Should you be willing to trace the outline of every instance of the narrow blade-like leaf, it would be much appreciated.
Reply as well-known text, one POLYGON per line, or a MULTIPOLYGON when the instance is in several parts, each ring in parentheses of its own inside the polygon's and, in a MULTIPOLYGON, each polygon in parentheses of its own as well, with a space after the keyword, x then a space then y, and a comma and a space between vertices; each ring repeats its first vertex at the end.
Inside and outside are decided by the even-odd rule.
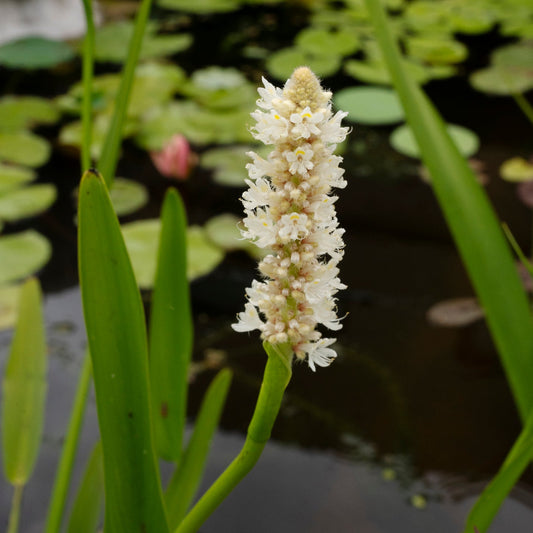
POLYGON ((47 363, 46 346, 41 297, 41 289, 37 279, 31 277, 22 287, 20 297, 19 315, 3 382, 2 423, 3 449, 3 462, 6 478, 14 485, 24 485, 31 475, 38 454, 42 433, 47 385, 46 381, 47 363))
POLYGON ((186 240, 186 218, 184 206, 177 192, 172 189, 166 195, 162 212, 162 224, 157 271, 152 300, 150 328, 150 372, 152 403, 157 450, 160 456, 167 460, 178 461, 181 454, 182 442, 186 414, 187 378, 193 339, 193 330, 187 277, 186 240))
POLYGON ((104 485, 103 460, 101 443, 99 441, 94 448, 88 461, 84 475, 74 503, 68 526, 68 533, 95 533, 98 526, 103 508, 104 496, 104 485))
POLYGON ((473 173, 446 132, 442 119, 425 94, 408 75, 389 27, 383 7, 378 0, 365 0, 373 23, 376 35, 397 91, 418 144, 425 164, 431 173, 434 190, 469 275, 486 315, 488 323, 523 421, 533 408, 533 327, 528 302, 517 273, 510 250, 494 212, 484 191, 476 181, 473 173))
POLYGON ((150 533, 164 533, 168 531, 163 504, 150 420, 148 362, 145 320, 141 299, 119 226, 103 179, 93 171, 87 171, 82 180, 79 197, 79 262, 82 299, 94 377, 97 406, 104 461, 106 505, 104 528, 107 533, 137 532, 150 533))
POLYGON ((472 509, 468 517, 464 533, 470 533, 476 529, 481 533, 485 532, 496 515, 501 505, 533 457, 533 411, 528 418, 526 424, 497 474, 483 492, 472 509))
POLYGON ((232 375, 228 369, 224 369, 214 378, 205 395, 196 421, 194 430, 182 459, 171 480, 166 492, 165 498, 171 531, 177 527, 185 515, 200 484, 211 442, 223 409, 231 381, 232 375))

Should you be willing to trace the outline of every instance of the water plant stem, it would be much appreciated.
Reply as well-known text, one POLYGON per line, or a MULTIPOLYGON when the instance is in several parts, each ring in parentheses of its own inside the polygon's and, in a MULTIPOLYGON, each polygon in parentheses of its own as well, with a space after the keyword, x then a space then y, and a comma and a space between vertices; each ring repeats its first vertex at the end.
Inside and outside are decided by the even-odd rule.
POLYGON ((512 95, 515 101, 528 120, 533 126, 533 107, 525 97, 522 93, 513 93, 512 95))
POLYGON ((17 533, 19 524, 21 503, 24 485, 15 485, 14 490, 8 526, 7 533, 17 533))
POLYGON ((115 101, 115 107, 111 123, 106 136, 99 162, 99 170, 103 177, 108 188, 113 184, 116 170, 124 123, 126 118, 134 76, 135 70, 141 50, 145 29, 151 9, 152 0, 143 0, 141 4, 138 12, 132 37, 130 43, 126 62, 122 74, 120 86, 115 101))
POLYGON ((95 31, 94 21, 91 0, 83 0, 86 24, 86 33, 83 45, 83 58, 82 71, 83 89, 82 112, 82 137, 81 160, 81 173, 90 168, 91 164, 92 121, 92 87, 94 64, 94 53, 95 31))
POLYGON ((66 435, 53 489, 46 525, 45 533, 58 533, 60 529, 73 465, 84 415, 89 386, 91 381, 91 360, 88 351, 86 351, 75 397, 68 428, 66 435))
POLYGON ((272 428, 280 408, 284 392, 291 378, 291 362, 293 355, 288 345, 271 345, 265 342, 264 347, 268 357, 261 387, 253 416, 249 426, 246 439, 242 449, 238 455, 190 511, 174 533, 195 533, 218 506, 255 465, 259 458, 270 436, 272 428))

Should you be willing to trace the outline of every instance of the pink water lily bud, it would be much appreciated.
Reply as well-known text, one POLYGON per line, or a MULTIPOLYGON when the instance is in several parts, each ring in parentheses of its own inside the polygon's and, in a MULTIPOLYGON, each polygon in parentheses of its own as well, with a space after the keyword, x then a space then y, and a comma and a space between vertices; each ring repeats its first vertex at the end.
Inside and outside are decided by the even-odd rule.
POLYGON ((152 161, 160 173, 167 178, 173 178, 183 180, 187 178, 197 162, 198 158, 196 154, 192 151, 186 138, 180 134, 176 134, 168 141, 161 151, 154 151, 150 153, 152 161))

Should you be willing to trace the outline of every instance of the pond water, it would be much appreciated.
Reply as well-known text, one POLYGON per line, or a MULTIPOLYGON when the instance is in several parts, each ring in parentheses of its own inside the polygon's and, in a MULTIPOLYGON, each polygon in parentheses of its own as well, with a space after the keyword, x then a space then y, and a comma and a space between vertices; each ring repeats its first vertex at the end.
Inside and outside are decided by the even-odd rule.
MULTIPOLYGON (((305 365, 296 366, 273 436, 257 466, 200 530, 205 533, 338 532, 383 533, 458 533, 471 506, 502 461, 521 427, 496 353, 483 320, 461 328, 444 328, 429 324, 425 312, 439 300, 472 295, 472 290, 429 187, 416 176, 416 162, 394 153, 386 141, 391 129, 356 126, 352 136, 367 143, 363 153, 352 142, 345 155, 349 185, 338 202, 339 218, 346 231, 346 254, 341 266, 341 280, 350 287, 339 295, 339 310, 344 326, 338 337, 338 360, 313 375, 305 365)), ((57 151, 40 173, 40 180, 57 183, 60 197, 51 210, 39 218, 13 226, 10 231, 34 226, 51 240, 55 252, 40 276, 45 292, 45 313, 50 353, 49 387, 44 442, 34 476, 25 491, 20 531, 28 533, 40 532, 86 342, 77 283, 73 193, 79 172, 77 160, 57 151)), ((196 335, 195 362, 211 361, 215 354, 235 375, 219 430, 214 440, 202 491, 239 451, 258 391, 265 358, 256 336, 234 333, 229 326, 244 303, 244 290, 254 276, 255 264, 244 252, 233 252, 210 274, 192 283, 196 335)), ((532 213, 518 203, 513 186, 496 178, 500 161, 531 146, 527 125, 509 100, 494 100, 469 90, 456 79, 427 87, 446 119, 472 128, 482 137, 480 156, 491 178, 487 189, 502 219, 508 222, 520 243, 528 241, 532 213)), ((198 172, 187 182, 179 184, 191 223, 201 223, 219 212, 241 213, 240 189, 214 185, 209 174, 198 172)), ((150 203, 129 219, 156 217, 167 182, 158 176, 145 152, 127 142, 120 172, 145 184, 150 189, 150 203)), ((491 530, 495 532, 527 531, 533 519, 533 476, 528 472, 506 501, 491 530)), ((98 432, 94 399, 90 397, 74 479, 76 484, 98 432)), ((204 391, 216 371, 207 362, 191 384, 189 410, 192 421, 204 391)), ((11 487, 0 481, 0 524, 6 524, 11 500, 11 487)), ((0 366, 3 371, 12 332, 0 332, 0 366)), ((55 84, 69 86, 55 73, 43 92, 55 91, 55 84)), ((37 76, 29 76, 20 82, 23 91, 36 84, 37 76)), ((205 51, 194 59, 200 64, 210 64, 205 51)), ((341 88, 347 81, 339 75, 331 84, 341 88)), ((210 24, 201 30, 208 35, 210 24)))

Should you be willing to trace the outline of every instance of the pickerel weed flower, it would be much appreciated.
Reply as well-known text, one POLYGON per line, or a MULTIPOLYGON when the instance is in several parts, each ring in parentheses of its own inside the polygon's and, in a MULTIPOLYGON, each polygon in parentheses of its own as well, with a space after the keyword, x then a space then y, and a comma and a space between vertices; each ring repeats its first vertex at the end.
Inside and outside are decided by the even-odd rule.
POLYGON ((281 90, 263 79, 264 87, 257 89, 261 97, 257 102, 259 109, 251 113, 257 124, 252 129, 253 137, 274 148, 266 160, 251 152, 247 153, 254 161, 247 165, 249 189, 242 194, 245 216, 241 232, 243 236, 271 252, 259 263, 259 270, 264 277, 262 281, 254 280, 246 292, 248 300, 233 329, 240 332, 259 329, 263 339, 272 344, 289 344, 298 359, 306 359, 313 372, 316 366, 328 366, 337 354, 329 347, 336 339, 323 337, 316 328, 319 323, 331 330, 338 330, 342 327, 336 314, 335 292, 346 287, 338 278, 338 264, 343 255, 343 229, 339 228, 334 205, 338 197, 330 195, 332 187, 345 188, 344 169, 338 168, 342 158, 333 153, 337 144, 345 139, 349 129, 340 125, 347 113, 339 111, 334 115, 331 110, 331 93, 323 90, 319 81, 308 67, 299 67, 281 90))

